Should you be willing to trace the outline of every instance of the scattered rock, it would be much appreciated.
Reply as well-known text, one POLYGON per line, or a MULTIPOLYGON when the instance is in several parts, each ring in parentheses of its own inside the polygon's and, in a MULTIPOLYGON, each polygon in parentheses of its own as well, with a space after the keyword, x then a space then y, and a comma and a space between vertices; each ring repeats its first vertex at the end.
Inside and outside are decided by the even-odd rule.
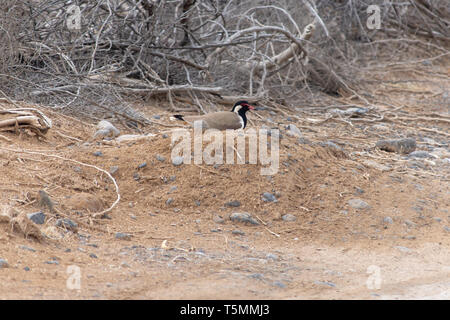
POLYGON ((350 199, 347 204, 356 209, 365 209, 370 208, 370 205, 364 201, 358 198, 353 198, 355 199, 350 199))
POLYGON ((30 271, 31 269, 27 266, 25 267, 24 268, 25 271, 30 271))
POLYGON ((314 281, 314 284, 319 285, 323 285, 331 287, 333 287, 333 288, 337 286, 332 282, 326 281, 314 281))
POLYGON ((132 235, 127 233, 117 232, 115 235, 116 240, 117 239, 124 240, 131 240, 132 235))
POLYGON ((175 156, 177 157, 173 157, 172 160, 172 164, 176 166, 178 166, 182 164, 184 160, 184 158, 180 156, 175 156))
POLYGON ((96 259, 98 258, 94 253, 90 253, 92 254, 89 254, 89 257, 96 259))
POLYGON ((41 211, 33 213, 31 213, 27 214, 28 219, 29 219, 35 223, 40 225, 45 223, 45 221, 46 215, 41 211))
POLYGON ((146 164, 148 163, 144 162, 138 165, 138 169, 141 169, 146 167, 148 165, 146 164))
POLYGON ((266 255, 266 259, 271 260, 277 261, 279 258, 276 254, 269 253, 266 255))
POLYGON ((413 251, 409 248, 402 246, 395 246, 393 247, 401 251, 402 252, 406 253, 411 252, 413 251))
POLYGON ((286 286, 283 282, 279 281, 274 281, 273 284, 275 286, 283 289, 287 287, 286 286))
POLYGON ((415 227, 416 225, 417 224, 409 220, 405 220, 404 223, 409 227, 415 227))
POLYGON ((216 223, 220 224, 224 224, 225 222, 225 221, 221 216, 215 215, 214 214, 213 221, 216 223))
POLYGON ((433 217, 434 220, 438 222, 441 222, 443 220, 441 218, 437 217, 433 217))
POLYGON ((9 266, 8 262, 7 261, 7 260, 0 258, 0 269, 3 268, 8 268, 9 266))
POLYGON ((106 137, 115 137, 119 136, 120 132, 120 130, 119 130, 113 126, 110 122, 105 120, 101 120, 98 124, 97 127, 97 131, 94 135, 94 139, 97 138, 102 139, 106 137))
POLYGON ((252 217, 249 213, 239 213, 235 212, 237 213, 232 213, 230 216, 230 220, 234 222, 250 223, 251 224, 255 225, 259 225, 259 222, 252 217))
POLYGON ((445 231, 450 232, 450 227, 446 226, 443 227, 443 228, 445 231))
POLYGON ((70 219, 68 218, 60 218, 62 219, 58 219, 55 224, 56 227, 60 227, 64 228, 73 232, 77 232, 78 228, 78 224, 70 219))
POLYGON ((296 221, 297 219, 297 217, 291 214, 286 214, 281 217, 283 221, 290 222, 296 221))
POLYGON ((153 115, 153 118, 157 120, 161 119, 161 116, 159 115, 153 115))
POLYGON ((157 154, 156 157, 157 160, 161 162, 163 162, 167 159, 165 157, 159 154, 157 154))
POLYGON ((64 204, 69 207, 69 209, 76 211, 85 211, 93 213, 102 211, 104 207, 103 201, 96 196, 88 193, 83 192, 81 193, 77 193, 73 195, 68 199, 66 199, 64 204))
POLYGON ((174 199, 172 198, 168 198, 166 201, 166 205, 171 205, 169 204, 173 203, 174 199))
POLYGON ((97 151, 92 153, 94 154, 92 155, 100 157, 104 155, 103 154, 101 151, 97 151))
POLYGON ((169 137, 168 134, 164 133, 162 136, 162 138, 166 139, 167 138, 169 137))
POLYGON ((391 224, 393 223, 393 219, 390 217, 388 216, 384 218, 383 221, 385 223, 391 224))
POLYGON ((389 152, 393 152, 401 154, 408 154, 412 152, 416 149, 416 142, 414 139, 410 138, 406 138, 404 139, 380 140, 376 143, 376 147, 382 150, 389 152))
POLYGON ((408 158, 432 158, 434 159, 436 157, 429 153, 430 152, 425 151, 417 150, 419 151, 414 151, 408 154, 408 158))
POLYGON ((232 231, 232 234, 235 235, 239 235, 244 236, 245 234, 245 232, 244 232, 236 229, 232 231))
POLYGON ((225 206, 230 207, 240 207, 241 204, 240 201, 236 200, 235 200, 225 203, 225 206))
POLYGON ((382 171, 390 171, 391 169, 391 167, 375 162, 377 161, 369 160, 363 160, 362 163, 368 167, 369 167, 382 171))
POLYGON ((26 250, 33 252, 37 252, 36 251, 34 248, 28 247, 24 245, 20 246, 21 249, 26 250))
POLYGON ((194 202, 196 206, 200 206, 201 204, 202 203, 198 200, 195 200, 194 202))
POLYGON ((265 202, 277 202, 277 200, 275 196, 271 193, 267 192, 264 192, 262 196, 262 200, 265 202))
POLYGON ((119 167, 117 166, 111 166, 109 172, 112 176, 113 175, 118 171, 119 167))
POLYGON ((295 137, 300 138, 302 135, 301 131, 293 124, 290 124, 287 126, 287 130, 289 130, 285 133, 289 136, 291 136, 295 137))

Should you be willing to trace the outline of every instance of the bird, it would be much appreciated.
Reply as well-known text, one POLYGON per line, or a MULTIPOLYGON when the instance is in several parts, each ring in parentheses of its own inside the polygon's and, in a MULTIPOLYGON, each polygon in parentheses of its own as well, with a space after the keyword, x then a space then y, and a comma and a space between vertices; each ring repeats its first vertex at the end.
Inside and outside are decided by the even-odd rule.
POLYGON ((240 100, 235 103, 231 111, 223 111, 211 113, 203 115, 195 116, 174 115, 170 118, 173 120, 180 120, 185 122, 195 127, 199 125, 203 129, 215 129, 219 130, 236 129, 243 129, 247 126, 247 122, 246 111, 255 109, 255 107, 249 104, 249 102, 244 100, 240 100))

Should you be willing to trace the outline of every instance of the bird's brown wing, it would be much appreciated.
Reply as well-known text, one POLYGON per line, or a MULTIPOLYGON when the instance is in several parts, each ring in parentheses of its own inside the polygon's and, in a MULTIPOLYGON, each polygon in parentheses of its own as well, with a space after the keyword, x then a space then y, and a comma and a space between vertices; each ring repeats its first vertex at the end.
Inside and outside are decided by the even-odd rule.
POLYGON ((239 129, 242 127, 241 118, 239 115, 234 112, 226 111, 217 112, 199 116, 187 116, 183 117, 184 120, 192 125, 193 125, 195 121, 202 121, 202 128, 209 129, 207 128, 212 128, 220 130, 233 129, 239 129))

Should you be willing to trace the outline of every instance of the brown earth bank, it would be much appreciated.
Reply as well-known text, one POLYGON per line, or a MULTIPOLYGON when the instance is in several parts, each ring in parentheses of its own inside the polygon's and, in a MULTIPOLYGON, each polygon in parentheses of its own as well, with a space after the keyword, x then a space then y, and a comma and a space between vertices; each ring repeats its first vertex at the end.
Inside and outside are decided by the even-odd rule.
MULTIPOLYGON (((154 101, 136 107, 155 123, 141 130, 155 135, 142 140, 122 143, 93 141, 95 126, 44 107, 37 107, 53 120, 53 128, 42 138, 24 130, 0 133, 0 215, 0 281, 0 298, 5 299, 398 299, 450 299, 450 199, 449 176, 450 170, 448 81, 428 79, 424 82, 398 82, 394 73, 389 84, 374 88, 374 92, 389 92, 389 103, 374 105, 350 117, 343 111, 360 106, 353 100, 336 97, 337 107, 329 106, 319 111, 301 107, 294 110, 264 108, 249 115, 249 128, 275 128, 280 130, 278 173, 269 176, 261 174, 262 164, 172 164, 172 123, 169 113, 154 101), (408 138, 415 139, 419 153, 406 155, 382 151, 374 146, 379 139, 408 138), (26 215, 40 211, 45 214, 45 224, 33 224, 26 215), (301 138, 292 133, 286 127, 293 124, 301 130, 301 138), (46 202, 44 195, 48 195, 52 205, 46 202), (66 223, 69 218, 77 227, 66 223)), ((127 134, 137 133, 112 119, 107 119, 127 134)), ((14 107, 3 102, 2 108, 14 107)))

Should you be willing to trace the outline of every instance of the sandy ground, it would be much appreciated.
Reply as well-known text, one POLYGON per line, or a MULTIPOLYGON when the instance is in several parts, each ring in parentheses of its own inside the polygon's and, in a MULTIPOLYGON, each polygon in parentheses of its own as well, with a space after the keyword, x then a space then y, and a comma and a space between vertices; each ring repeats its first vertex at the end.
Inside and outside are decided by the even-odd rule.
MULTIPOLYGON (((393 78, 390 86, 386 83, 375 88, 378 92, 389 91, 389 104, 378 104, 365 115, 340 121, 339 117, 316 124, 311 119, 325 119, 331 108, 318 112, 300 106, 297 110, 278 112, 267 109, 250 115, 249 127, 260 128, 264 125, 281 129, 279 173, 269 177, 260 175, 261 165, 172 165, 171 160, 171 127, 154 125, 142 129, 157 135, 145 141, 112 145, 90 141, 96 127, 45 108, 40 109, 53 119, 54 126, 44 140, 26 132, 3 132, 0 141, 0 200, 4 213, 26 214, 42 210, 46 215, 45 224, 36 226, 45 236, 40 240, 22 232, 8 221, 0 222, 0 258, 8 262, 0 270, 0 298, 5 299, 450 299, 450 171, 448 82, 437 81, 395 83, 393 78), (374 146, 379 139, 411 137, 417 141, 417 149, 428 152, 429 158, 416 158, 377 150, 374 146), (93 213, 109 208, 118 197, 110 177, 99 168, 111 173, 119 188, 120 200, 105 219, 93 219, 93 213), (73 231, 54 225, 63 215, 82 223, 73 231), (251 214, 257 225, 229 220, 234 212, 251 214), (38 190, 46 190, 55 205, 54 213, 40 201, 38 190), (294 123, 302 133, 302 138, 289 136, 284 127, 294 123), (348 202, 353 199, 363 200, 369 207, 356 209, 348 202), (273 193, 277 202, 262 201, 263 192, 273 193), (229 207, 227 202, 240 201, 240 207, 229 207), (285 214, 292 214, 294 221, 283 220, 285 214), (118 239, 117 232, 130 234, 126 238, 118 239), (394 111, 397 118, 389 120, 394 111)), ((172 125, 165 110, 151 103, 139 107, 150 119, 155 113, 162 117, 154 122, 172 125)), ((110 119, 124 134, 135 132, 110 119)))

